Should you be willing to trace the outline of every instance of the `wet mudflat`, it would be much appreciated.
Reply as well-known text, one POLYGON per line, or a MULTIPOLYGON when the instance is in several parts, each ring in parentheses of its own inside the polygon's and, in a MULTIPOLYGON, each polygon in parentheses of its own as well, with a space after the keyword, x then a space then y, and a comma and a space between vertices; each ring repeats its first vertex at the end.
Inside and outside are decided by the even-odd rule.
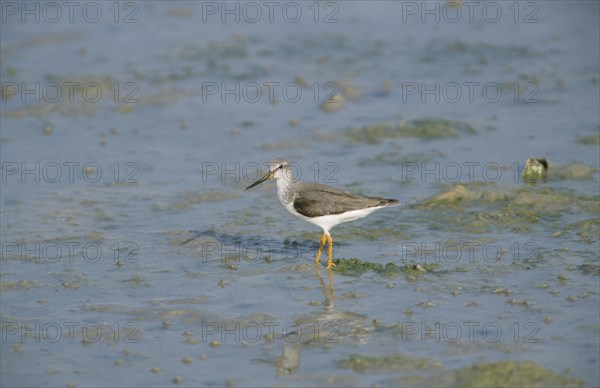
POLYGON ((72 24, 65 13, 56 24, 43 19, 56 17, 40 6, 40 23, 20 19, 20 2, 2 24, 0 75, 3 80, 0 147, 2 161, 0 307, 2 330, 1 362, 3 386, 63 386, 322 385, 597 386, 599 382, 600 114, 598 110, 598 3, 560 2, 494 3, 503 13, 496 21, 491 9, 476 8, 470 21, 466 7, 439 2, 439 24, 431 15, 422 19, 420 3, 364 2, 289 3, 285 17, 275 8, 271 24, 266 8, 254 24, 252 10, 239 4, 239 21, 221 13, 220 2, 135 2, 119 4, 96 3, 104 15, 95 23, 75 12, 72 24), (400 199, 403 205, 333 229, 335 270, 313 264, 321 230, 294 218, 278 202, 273 184, 265 183, 248 193, 242 190, 263 172, 267 161, 279 155, 293 162, 298 179, 320 182, 364 194, 400 199), (548 171, 543 178, 527 183, 521 174, 528 157, 549 159, 548 171), (298 6, 303 15, 293 23, 292 7, 298 6), (462 18, 451 22, 455 9, 462 9, 462 18))

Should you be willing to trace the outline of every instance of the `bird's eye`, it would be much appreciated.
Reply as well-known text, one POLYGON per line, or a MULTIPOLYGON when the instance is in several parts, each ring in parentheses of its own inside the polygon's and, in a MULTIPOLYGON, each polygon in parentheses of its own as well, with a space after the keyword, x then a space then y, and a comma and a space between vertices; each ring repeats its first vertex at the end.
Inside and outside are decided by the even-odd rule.
POLYGON ((279 167, 279 169, 283 169, 284 165, 283 167, 283 164, 280 164, 279 167))

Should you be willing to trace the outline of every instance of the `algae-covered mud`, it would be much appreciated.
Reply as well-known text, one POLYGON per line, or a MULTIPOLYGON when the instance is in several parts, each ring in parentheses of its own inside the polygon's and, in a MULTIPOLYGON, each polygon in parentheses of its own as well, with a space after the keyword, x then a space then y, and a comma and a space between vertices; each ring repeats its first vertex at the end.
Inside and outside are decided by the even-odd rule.
POLYGON ((0 386, 23 386, 600 386, 600 220, 599 3, 590 1, 472 2, 320 1, 316 2, 1 2, 0 221, 0 386), (265 162, 279 156, 291 161, 295 178, 336 186, 360 194, 400 199, 402 205, 332 229, 334 270, 314 263, 321 230, 290 215, 278 202, 273 183, 267 182, 248 192, 242 190, 265 173, 265 162))

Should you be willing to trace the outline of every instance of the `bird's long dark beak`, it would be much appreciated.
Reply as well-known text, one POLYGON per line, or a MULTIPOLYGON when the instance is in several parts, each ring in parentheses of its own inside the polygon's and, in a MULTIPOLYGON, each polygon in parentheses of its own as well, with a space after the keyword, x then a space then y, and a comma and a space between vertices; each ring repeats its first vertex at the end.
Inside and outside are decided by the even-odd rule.
POLYGON ((253 183, 244 189, 244 191, 248 190, 271 178, 273 177, 274 173, 274 171, 269 171, 261 178, 257 181, 253 183))

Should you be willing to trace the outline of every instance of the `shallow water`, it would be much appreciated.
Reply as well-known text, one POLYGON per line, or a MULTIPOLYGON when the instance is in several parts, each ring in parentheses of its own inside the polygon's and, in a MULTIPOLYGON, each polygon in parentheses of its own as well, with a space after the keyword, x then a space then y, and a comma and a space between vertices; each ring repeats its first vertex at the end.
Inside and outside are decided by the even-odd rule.
POLYGON ((39 4, 39 23, 17 3, 3 3, 1 54, 2 99, 0 147, 2 163, 1 232, 1 384, 5 386, 290 385, 493 385, 502 380, 515 385, 599 385, 599 183, 600 149, 598 6, 597 2, 496 2, 471 9, 465 4, 457 21, 454 3, 430 3, 430 15, 420 2, 356 2, 283 3, 270 20, 266 5, 255 24, 253 10, 243 3, 227 3, 241 14, 221 14, 221 2, 155 2, 91 3, 85 17, 76 9, 71 23, 65 7, 54 24, 54 10, 39 4), (367 218, 333 229, 334 258, 342 263, 332 272, 312 263, 321 231, 290 216, 277 201, 273 183, 242 191, 276 155, 293 161, 298 178, 330 184, 360 193, 401 199, 403 206, 378 211, 367 218), (527 157, 546 157, 550 162, 547 178, 529 185, 521 175, 527 157), (342 266, 355 257, 361 261, 353 270, 342 266), (326 103, 334 93, 341 103, 326 103), (293 24, 295 8, 303 13, 293 24), (103 12, 95 23, 92 10, 103 12))

